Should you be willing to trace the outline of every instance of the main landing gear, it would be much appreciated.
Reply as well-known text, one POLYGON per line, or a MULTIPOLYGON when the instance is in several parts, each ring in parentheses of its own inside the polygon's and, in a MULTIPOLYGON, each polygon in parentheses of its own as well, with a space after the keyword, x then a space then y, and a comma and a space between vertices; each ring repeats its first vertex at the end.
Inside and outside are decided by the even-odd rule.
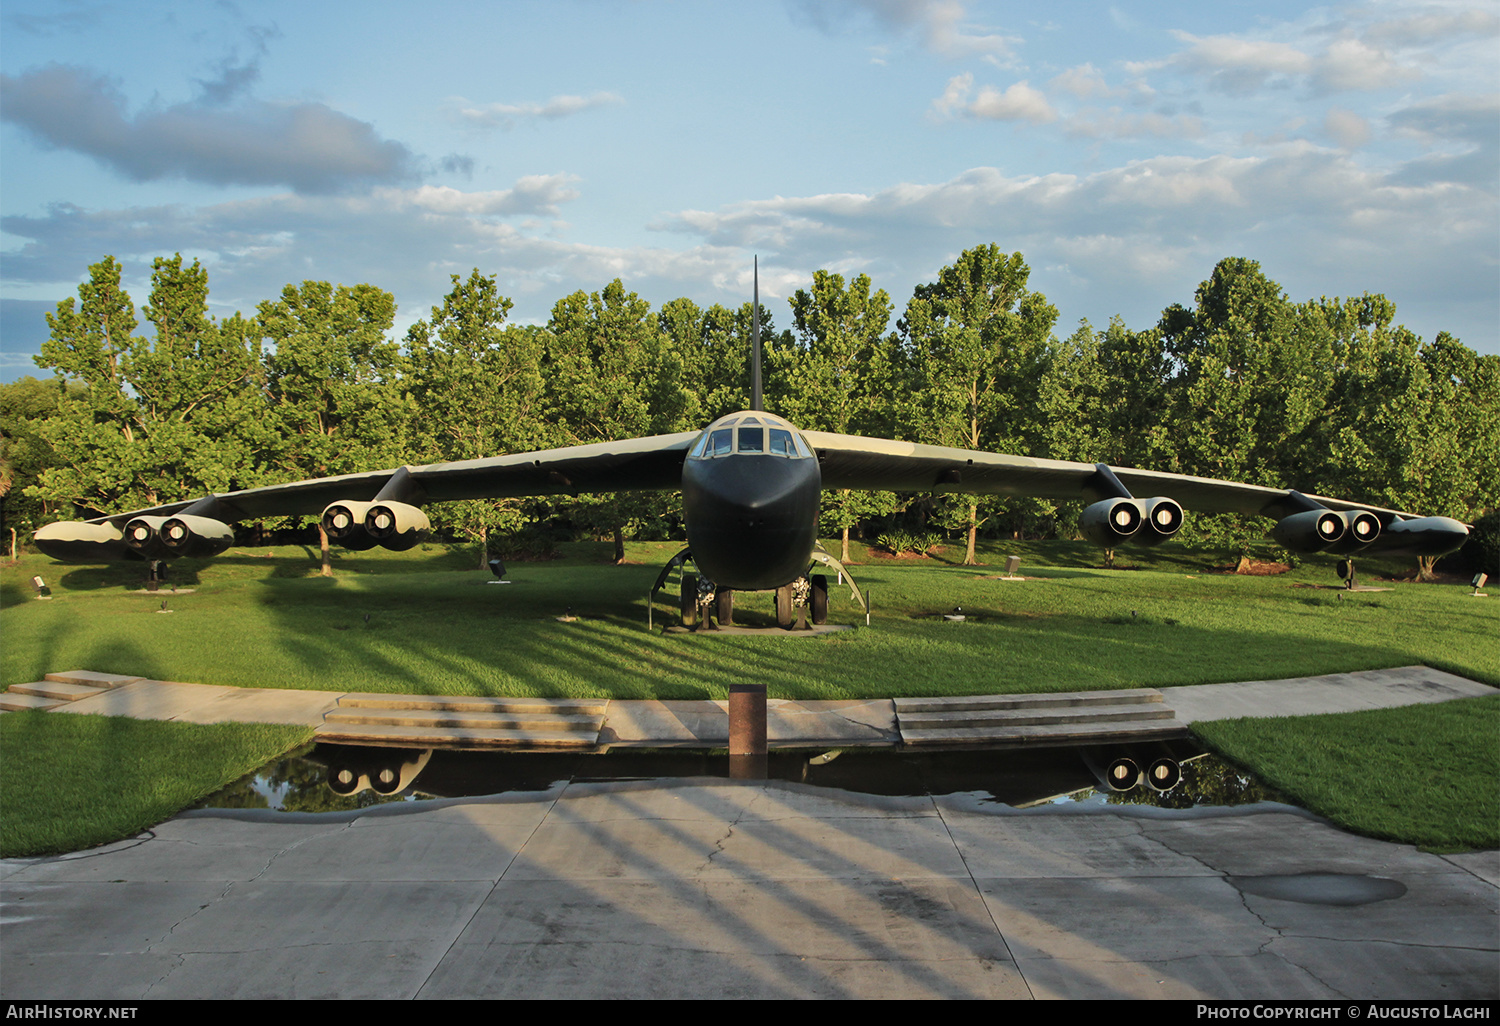
MULTIPOLYGON (((684 549, 663 567, 650 593, 649 600, 666 587, 672 571, 681 569, 678 605, 682 625, 691 630, 714 630, 734 626, 735 589, 718 586, 695 570, 690 550, 684 549)), ((829 610, 828 575, 809 573, 772 591, 775 623, 782 630, 805 629, 827 623, 829 610)), ((837 570, 842 580, 847 582, 856 601, 864 605, 864 598, 842 565, 821 549, 812 558, 837 570)))

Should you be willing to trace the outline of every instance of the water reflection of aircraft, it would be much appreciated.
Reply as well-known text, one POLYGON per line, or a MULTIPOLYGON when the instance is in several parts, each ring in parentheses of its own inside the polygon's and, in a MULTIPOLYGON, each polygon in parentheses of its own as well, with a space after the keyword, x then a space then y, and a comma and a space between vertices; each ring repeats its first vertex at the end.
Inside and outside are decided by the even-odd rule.
POLYGON ((1285 547, 1304 553, 1402 552, 1435 557, 1458 549, 1467 538, 1467 526, 1447 517, 1426 517, 1281 489, 1150 471, 1068 462, 799 429, 762 408, 758 321, 752 370, 752 409, 721 417, 702 430, 455 462, 413 466, 241 490, 83 521, 49 524, 33 535, 39 550, 60 560, 77 562, 217 555, 231 545, 235 521, 317 514, 331 539, 349 549, 410 549, 430 525, 421 507, 432 501, 681 489, 688 550, 704 581, 683 575, 683 611, 690 618, 697 598, 740 590, 776 590, 778 623, 790 627, 794 602, 807 602, 817 623, 826 613, 826 582, 809 572, 815 561, 843 570, 817 543, 819 496, 824 489, 980 494, 1087 500, 1079 525, 1090 540, 1109 549, 1127 543, 1154 545, 1177 533, 1187 509, 1266 516, 1276 522, 1270 533, 1285 547))
MULTIPOLYGON (((1182 765, 1203 756, 1190 746, 1155 745, 1144 746, 1064 747, 934 753, 848 752, 812 757, 808 751, 787 750, 776 754, 769 774, 778 779, 864 793, 891 795, 945 794, 981 790, 989 801, 1024 808, 1055 804, 1066 796, 1138 791, 1137 801, 1151 802, 1150 794, 1167 795, 1183 782, 1182 765)), ((607 756, 533 752, 500 754, 492 750, 428 749, 320 743, 306 758, 325 767, 324 782, 337 796, 352 797, 367 789, 382 797, 418 792, 429 797, 468 797, 503 793, 549 791, 569 781, 642 780, 723 775, 725 757, 697 751, 635 753, 621 750, 607 756)), ((1185 801, 1189 806, 1201 797, 1190 794, 1185 801)))

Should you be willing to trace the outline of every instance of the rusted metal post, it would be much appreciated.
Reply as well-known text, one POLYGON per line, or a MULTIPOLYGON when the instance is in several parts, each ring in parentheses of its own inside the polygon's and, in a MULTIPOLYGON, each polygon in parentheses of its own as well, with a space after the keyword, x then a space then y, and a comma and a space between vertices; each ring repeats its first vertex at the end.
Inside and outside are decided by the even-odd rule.
POLYGON ((729 733, 730 777, 736 779, 765 779, 767 774, 767 694, 765 685, 760 683, 735 683, 730 685, 729 702, 729 733))

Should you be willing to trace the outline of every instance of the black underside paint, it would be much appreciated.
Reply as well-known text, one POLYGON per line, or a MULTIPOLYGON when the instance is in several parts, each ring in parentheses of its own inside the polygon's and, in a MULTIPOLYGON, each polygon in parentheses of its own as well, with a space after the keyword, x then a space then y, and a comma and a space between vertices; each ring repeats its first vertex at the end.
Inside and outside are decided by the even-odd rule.
POLYGON ((821 480, 819 465, 815 459, 788 459, 779 455, 742 453, 707 459, 689 459, 683 464, 682 489, 688 542, 699 570, 718 586, 746 590, 768 590, 787 584, 806 573, 816 540, 821 480))

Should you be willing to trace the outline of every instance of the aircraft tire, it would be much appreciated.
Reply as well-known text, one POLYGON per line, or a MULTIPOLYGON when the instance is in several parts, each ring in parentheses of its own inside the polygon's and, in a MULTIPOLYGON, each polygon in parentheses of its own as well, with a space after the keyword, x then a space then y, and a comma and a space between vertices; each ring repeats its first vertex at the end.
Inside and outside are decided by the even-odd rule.
POLYGON ((717 610, 717 617, 719 626, 733 626, 733 590, 728 588, 719 588, 716 594, 717 610))
POLYGON ((794 594, 792 585, 784 585, 776 590, 775 594, 776 612, 776 619, 778 627, 788 630, 792 629, 795 619, 795 605, 794 594))
POLYGON ((681 591, 680 608, 684 627, 691 628, 697 626, 698 614, 698 582, 697 575, 684 573, 681 578, 681 591))
POLYGON ((815 625, 821 625, 827 623, 828 613, 828 584, 826 575, 817 574, 811 576, 810 581, 811 586, 809 597, 811 622, 815 625))

